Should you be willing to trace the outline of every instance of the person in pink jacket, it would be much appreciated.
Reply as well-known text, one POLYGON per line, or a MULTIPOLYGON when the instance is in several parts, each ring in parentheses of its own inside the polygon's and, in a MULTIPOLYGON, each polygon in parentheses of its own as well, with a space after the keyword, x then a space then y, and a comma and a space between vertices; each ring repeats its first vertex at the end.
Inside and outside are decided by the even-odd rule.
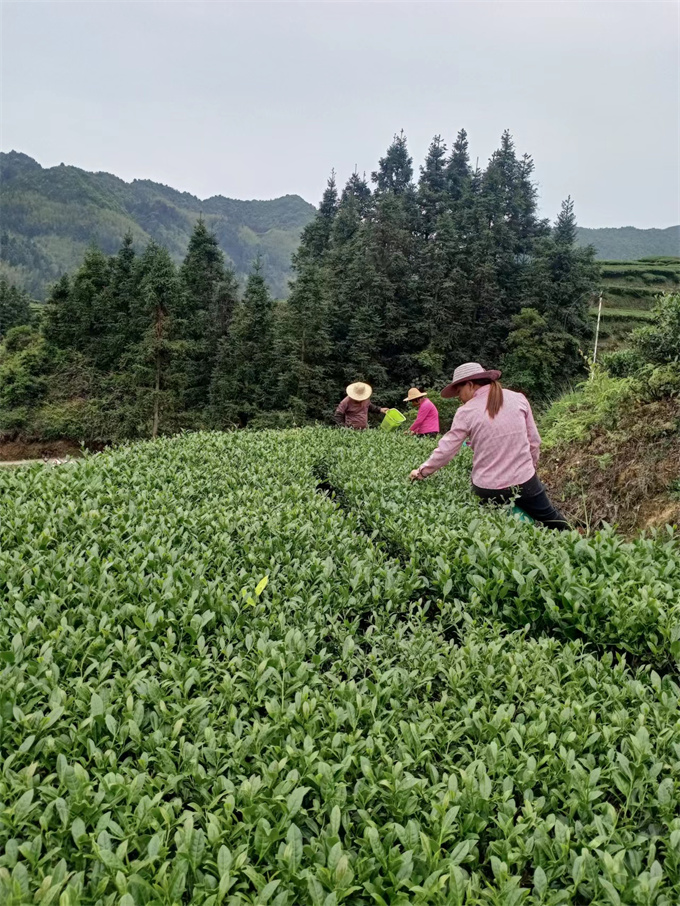
POLYGON ((439 415, 436 406, 427 398, 426 394, 422 392, 417 388, 411 388, 408 392, 405 402, 410 402, 418 411, 417 417, 409 429, 411 433, 420 436, 435 436, 439 434, 439 415))
POLYGON ((572 528, 562 514, 553 505, 536 473, 541 441, 528 400, 523 394, 502 388, 499 381, 501 371, 487 370, 477 363, 467 363, 456 368, 452 382, 441 392, 444 398, 458 397, 462 404, 457 410, 450 430, 441 439, 436 449, 425 463, 410 473, 411 480, 422 480, 449 463, 467 440, 473 451, 472 482, 473 490, 483 503, 507 504, 514 500, 516 506, 536 521, 560 531, 572 528))

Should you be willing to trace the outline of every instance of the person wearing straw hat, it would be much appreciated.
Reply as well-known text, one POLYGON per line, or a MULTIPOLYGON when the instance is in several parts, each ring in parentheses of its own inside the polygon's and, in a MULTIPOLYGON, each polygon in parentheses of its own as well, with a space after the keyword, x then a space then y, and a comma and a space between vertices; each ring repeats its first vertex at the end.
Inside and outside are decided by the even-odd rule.
POLYGON ((450 431, 442 437, 436 449, 425 463, 410 473, 411 480, 422 480, 448 464, 458 452, 467 438, 473 450, 472 489, 483 503, 507 504, 514 500, 516 506, 536 521, 554 529, 565 530, 572 528, 562 514, 554 507, 536 473, 541 441, 528 400, 523 394, 504 389, 499 382, 501 371, 484 369, 479 363, 466 363, 455 369, 452 381, 442 392, 442 398, 458 397, 462 404, 456 412, 450 431))
POLYGON ((337 407, 334 417, 337 424, 344 427, 362 431, 368 427, 368 411, 385 414, 389 409, 377 406, 369 400, 373 392, 370 385, 364 382, 356 382, 349 385, 346 389, 346 396, 337 407))
POLYGON ((431 437, 439 434, 439 416, 437 408, 427 397, 426 393, 422 392, 417 388, 411 388, 403 402, 410 402, 418 411, 417 417, 410 427, 410 432, 418 436, 427 436, 431 437))

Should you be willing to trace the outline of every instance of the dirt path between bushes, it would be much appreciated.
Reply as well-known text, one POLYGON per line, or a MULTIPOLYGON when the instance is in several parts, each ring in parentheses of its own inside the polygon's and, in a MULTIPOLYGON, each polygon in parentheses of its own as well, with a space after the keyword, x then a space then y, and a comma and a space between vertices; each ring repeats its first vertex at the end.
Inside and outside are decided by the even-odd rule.
POLYGON ((62 459, 54 458, 39 458, 12 460, 0 460, 0 468, 17 467, 31 465, 36 463, 54 466, 58 465, 71 464, 77 462, 77 458, 69 458, 62 459))

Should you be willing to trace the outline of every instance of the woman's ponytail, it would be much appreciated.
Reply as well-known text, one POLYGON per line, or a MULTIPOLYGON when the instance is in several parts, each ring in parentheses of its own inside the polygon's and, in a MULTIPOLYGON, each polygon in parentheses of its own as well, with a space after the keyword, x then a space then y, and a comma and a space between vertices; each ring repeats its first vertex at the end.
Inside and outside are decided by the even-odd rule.
POLYGON ((492 381, 490 384, 490 388, 487 403, 486 410, 490 418, 493 419, 498 413, 502 407, 503 403, 503 390, 499 381, 492 381))

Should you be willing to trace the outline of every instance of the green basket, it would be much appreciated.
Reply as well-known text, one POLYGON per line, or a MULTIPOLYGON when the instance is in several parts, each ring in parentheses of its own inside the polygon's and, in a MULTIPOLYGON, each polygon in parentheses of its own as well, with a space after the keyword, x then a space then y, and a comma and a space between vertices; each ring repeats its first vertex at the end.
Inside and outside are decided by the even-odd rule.
POLYGON ((521 521, 534 524, 535 520, 514 504, 511 509, 512 514, 518 516, 521 521))
POLYGON ((389 409, 385 415, 380 427, 386 431, 390 431, 397 427, 405 421, 405 417, 396 409, 389 409))

